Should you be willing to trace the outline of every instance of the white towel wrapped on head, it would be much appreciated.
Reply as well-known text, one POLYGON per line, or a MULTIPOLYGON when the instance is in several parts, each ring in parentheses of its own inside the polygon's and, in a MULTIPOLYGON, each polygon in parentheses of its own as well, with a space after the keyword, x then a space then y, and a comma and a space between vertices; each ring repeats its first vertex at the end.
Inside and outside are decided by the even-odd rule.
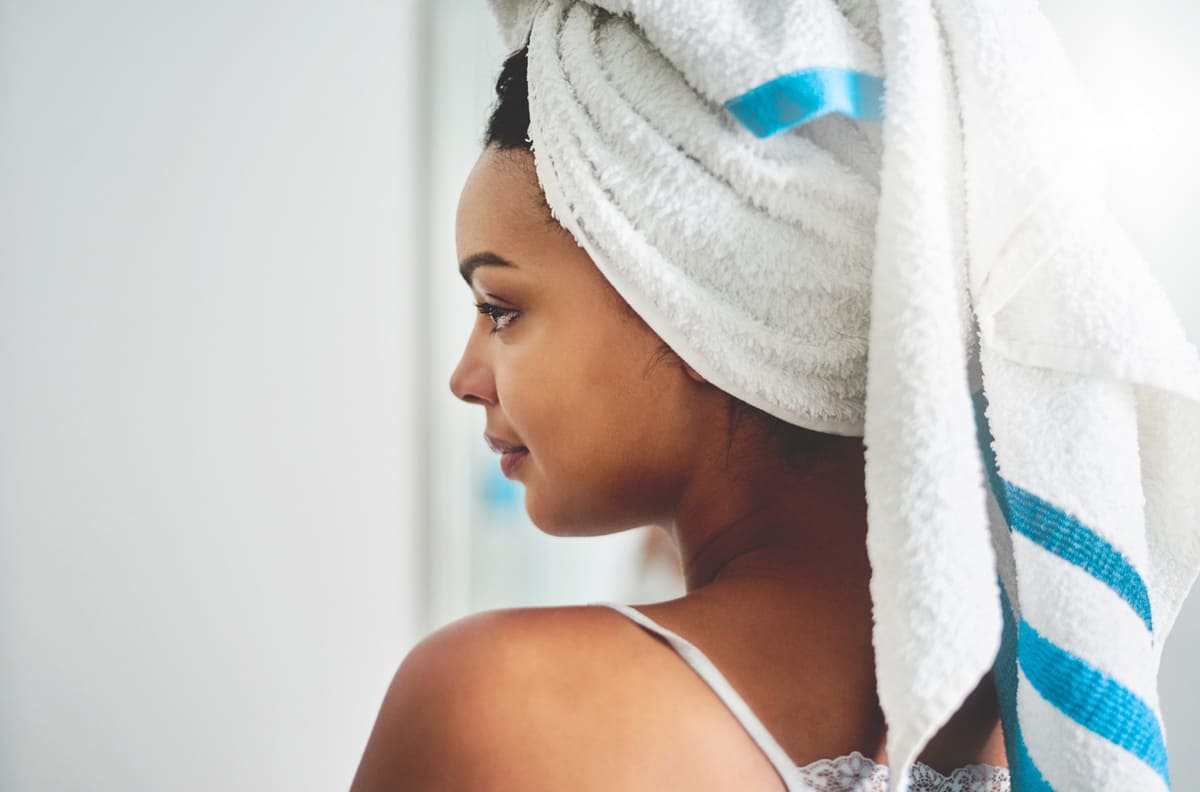
POLYGON ((538 177, 550 207, 620 294, 675 351, 714 385, 780 418, 819 431, 864 436, 878 694, 886 717, 892 789, 903 789, 909 764, 994 663, 1015 790, 1161 790, 1169 786, 1155 681, 1162 645, 1200 564, 1200 362, 1164 296, 1103 202, 1092 131, 1096 125, 1051 28, 1033 0, 596 0, 491 0, 510 46, 528 45, 530 128, 538 177))

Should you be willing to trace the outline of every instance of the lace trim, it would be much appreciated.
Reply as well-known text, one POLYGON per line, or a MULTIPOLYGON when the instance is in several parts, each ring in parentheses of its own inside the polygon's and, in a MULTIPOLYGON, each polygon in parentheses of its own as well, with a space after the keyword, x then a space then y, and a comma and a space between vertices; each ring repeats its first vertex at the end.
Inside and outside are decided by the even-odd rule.
MULTIPOLYGON (((879 764, 856 751, 835 759, 823 759, 798 768, 798 778, 807 786, 806 792, 887 792, 888 766, 879 764)), ((983 764, 966 765, 955 770, 947 777, 927 765, 918 762, 911 768, 908 792, 1011 792, 1009 769, 983 764)))

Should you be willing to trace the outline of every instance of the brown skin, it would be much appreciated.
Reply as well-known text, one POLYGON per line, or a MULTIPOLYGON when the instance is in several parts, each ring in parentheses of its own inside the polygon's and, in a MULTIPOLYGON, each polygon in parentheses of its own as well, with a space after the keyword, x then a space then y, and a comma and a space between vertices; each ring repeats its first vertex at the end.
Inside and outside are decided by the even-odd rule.
MULTIPOLYGON (((547 216, 529 152, 487 149, 463 187, 456 226, 460 260, 489 251, 516 265, 477 267, 470 282, 474 298, 515 314, 479 317, 450 384, 456 397, 485 408, 489 436, 530 449, 512 477, 524 484, 529 517, 544 532, 564 536, 596 535, 654 523, 664 528, 680 554, 688 592, 683 598, 639 609, 696 644, 721 670, 797 764, 856 751, 885 762, 885 724, 875 695, 862 439, 833 437, 817 452, 789 461, 776 438, 756 419, 729 424, 728 397, 672 354, 662 354, 662 341, 626 305, 571 236, 547 216)), ((410 653, 392 681, 354 783, 354 792, 394 789, 548 790, 553 789, 782 789, 782 783, 758 748, 709 689, 669 648, 614 612, 599 607, 501 610, 470 617, 434 633, 410 653)), ((988 677, 920 758, 943 773, 968 763, 1005 764, 992 681, 988 677)))

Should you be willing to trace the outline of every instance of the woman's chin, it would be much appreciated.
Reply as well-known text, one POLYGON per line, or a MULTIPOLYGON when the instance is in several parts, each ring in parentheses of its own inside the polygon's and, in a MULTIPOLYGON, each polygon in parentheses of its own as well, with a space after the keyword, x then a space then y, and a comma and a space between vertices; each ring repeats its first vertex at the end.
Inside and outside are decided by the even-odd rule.
POLYGON ((623 526, 577 513, 568 513, 540 502, 527 488, 525 498, 526 512, 530 520, 542 533, 556 537, 581 537, 605 535, 619 532, 634 526, 623 526))

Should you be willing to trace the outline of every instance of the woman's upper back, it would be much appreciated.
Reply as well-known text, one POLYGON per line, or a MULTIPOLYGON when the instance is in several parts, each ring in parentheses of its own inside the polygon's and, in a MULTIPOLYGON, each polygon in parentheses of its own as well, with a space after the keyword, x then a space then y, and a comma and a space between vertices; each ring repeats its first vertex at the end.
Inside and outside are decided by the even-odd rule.
MULTIPOLYGON (((462 620, 426 639, 408 656, 393 680, 355 781, 355 792, 392 788, 522 790, 553 789, 689 789, 783 790, 784 782, 766 754, 705 680, 688 668, 668 644, 610 607, 569 607, 495 611, 462 620)), ((864 664, 862 647, 842 645, 845 633, 814 623, 780 627, 776 611, 748 601, 704 602, 694 597, 641 609, 657 623, 685 637, 712 662, 796 766, 860 752, 867 760, 882 757, 882 718, 874 698, 868 635, 864 664)))
POLYGON ((352 792, 375 792, 398 789, 445 790, 485 789, 497 792, 543 790, 783 789, 775 772, 746 733, 696 677, 639 628, 607 607, 496 610, 461 620, 424 639, 404 660, 392 681, 359 768, 352 792))
MULTIPOLYGON (((626 605, 602 603, 621 613, 651 634, 663 639, 725 704, 730 714, 741 724, 776 770, 790 792, 884 792, 888 787, 889 771, 886 764, 877 763, 857 750, 829 759, 820 759, 801 764, 793 760, 721 671, 692 642, 659 624, 637 609, 626 605)), ((1010 786, 1007 768, 978 763, 955 767, 945 775, 919 761, 911 770, 909 788, 915 792, 1007 792, 1010 786)), ((803 748, 812 750, 811 740, 803 748)))

